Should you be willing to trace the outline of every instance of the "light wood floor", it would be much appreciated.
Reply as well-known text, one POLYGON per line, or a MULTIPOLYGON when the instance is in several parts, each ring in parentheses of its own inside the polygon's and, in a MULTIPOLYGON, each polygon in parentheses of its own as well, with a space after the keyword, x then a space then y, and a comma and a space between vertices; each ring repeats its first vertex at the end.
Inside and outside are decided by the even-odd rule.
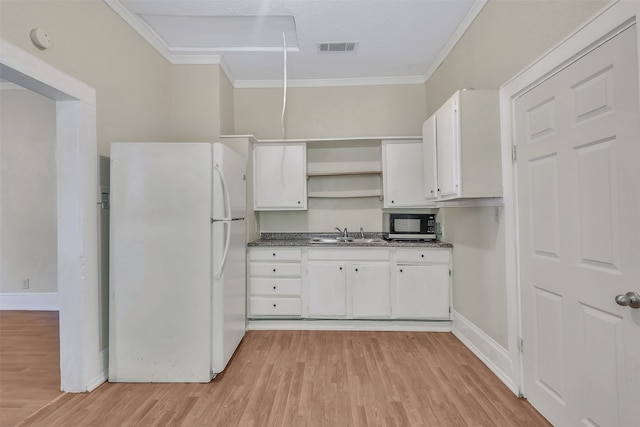
POLYGON ((14 426, 62 394, 60 388, 59 339, 58 312, 10 311, 0 311, 0 427, 14 426))
POLYGON ((226 370, 209 384, 104 384, 89 394, 65 394, 20 424, 27 426, 304 426, 550 426, 527 402, 516 397, 467 349, 451 333, 288 331, 249 331, 226 370))

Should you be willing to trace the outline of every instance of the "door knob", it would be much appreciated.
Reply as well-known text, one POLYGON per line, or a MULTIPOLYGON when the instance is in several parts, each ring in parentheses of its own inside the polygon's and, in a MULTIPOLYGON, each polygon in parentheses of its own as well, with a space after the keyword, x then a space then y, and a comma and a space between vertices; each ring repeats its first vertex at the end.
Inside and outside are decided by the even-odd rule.
POLYGON ((618 305, 625 306, 629 306, 633 308, 640 308, 640 295, 636 292, 630 291, 623 295, 622 294, 615 296, 615 301, 618 305))

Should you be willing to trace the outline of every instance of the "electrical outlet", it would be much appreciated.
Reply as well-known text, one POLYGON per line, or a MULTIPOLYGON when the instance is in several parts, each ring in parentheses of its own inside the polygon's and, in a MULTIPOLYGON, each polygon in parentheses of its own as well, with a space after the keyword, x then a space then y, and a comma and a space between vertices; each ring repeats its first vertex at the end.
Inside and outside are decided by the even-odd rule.
POLYGON ((23 278, 22 285, 22 289, 29 289, 30 285, 30 279, 28 278, 24 279, 23 278))

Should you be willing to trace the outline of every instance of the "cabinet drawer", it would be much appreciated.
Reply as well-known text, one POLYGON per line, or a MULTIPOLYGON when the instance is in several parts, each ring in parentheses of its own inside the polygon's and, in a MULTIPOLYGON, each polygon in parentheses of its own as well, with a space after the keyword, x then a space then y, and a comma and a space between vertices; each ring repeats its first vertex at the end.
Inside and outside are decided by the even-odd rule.
POLYGON ((396 250, 396 264, 405 263, 410 263, 447 264, 449 263, 450 251, 447 249, 431 249, 396 250))
POLYGON ((252 296, 257 295, 261 295, 265 296, 272 295, 293 295, 300 296, 301 292, 301 279, 291 278, 250 278, 250 293, 252 296))
POLYGON ((380 248, 357 248, 334 248, 312 249, 308 249, 308 260, 332 260, 365 261, 382 261, 389 260, 389 250, 380 248))
POLYGON ((301 273, 301 267, 299 263, 260 263, 252 262, 250 265, 250 270, 249 272, 250 276, 275 277, 300 277, 301 273))
POLYGON ((270 247, 268 248, 251 248, 249 251, 249 260, 266 261, 301 261, 301 250, 298 248, 282 248, 270 247))
POLYGON ((280 298, 258 297, 251 297, 250 299, 249 316, 301 316, 301 298, 280 298))

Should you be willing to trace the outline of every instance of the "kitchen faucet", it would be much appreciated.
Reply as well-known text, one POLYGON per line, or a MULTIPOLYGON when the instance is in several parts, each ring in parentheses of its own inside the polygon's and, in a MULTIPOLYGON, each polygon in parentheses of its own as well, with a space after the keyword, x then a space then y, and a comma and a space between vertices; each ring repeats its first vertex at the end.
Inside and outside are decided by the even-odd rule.
POLYGON ((361 239, 364 239, 364 235, 363 228, 361 225, 360 230, 360 235, 361 239))
POLYGON ((335 229, 342 233, 344 238, 348 238, 348 231, 346 226, 344 229, 345 230, 342 230, 338 227, 335 227, 335 229))

